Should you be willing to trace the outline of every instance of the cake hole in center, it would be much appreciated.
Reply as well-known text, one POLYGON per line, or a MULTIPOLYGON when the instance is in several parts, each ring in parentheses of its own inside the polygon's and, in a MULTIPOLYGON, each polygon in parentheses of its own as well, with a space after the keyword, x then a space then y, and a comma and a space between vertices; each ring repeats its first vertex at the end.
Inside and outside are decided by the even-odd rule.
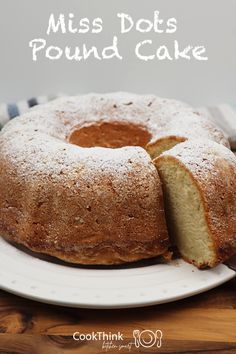
POLYGON ((126 146, 138 146, 145 147, 151 138, 151 134, 144 127, 133 124, 121 123, 110 123, 104 122, 104 123, 89 125, 91 126, 81 127, 75 128, 68 138, 69 142, 76 145, 83 147, 97 147, 118 148, 126 146))

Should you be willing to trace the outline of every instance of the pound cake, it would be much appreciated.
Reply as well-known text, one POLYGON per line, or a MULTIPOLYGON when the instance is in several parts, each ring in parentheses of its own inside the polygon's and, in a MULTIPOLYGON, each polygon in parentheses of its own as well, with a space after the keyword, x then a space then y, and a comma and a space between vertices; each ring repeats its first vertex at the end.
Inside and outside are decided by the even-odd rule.
POLYGON ((175 244, 184 259, 200 268, 213 267, 236 253, 236 159, 233 153, 225 147, 209 140, 192 140, 180 144, 168 151, 164 152, 161 156, 154 160, 162 180, 165 198, 166 212, 169 230, 173 244, 175 244))
MULTIPOLYGON (((25 246, 34 251, 54 256, 66 261, 81 264, 118 264, 166 254, 170 244, 167 230, 160 173, 166 192, 166 184, 164 174, 160 168, 162 157, 158 160, 152 161, 165 151, 171 152, 184 144, 190 144, 189 151, 200 158, 202 150, 196 149, 193 143, 199 136, 214 145, 221 145, 222 149, 230 154, 229 144, 222 131, 205 117, 186 104, 173 100, 164 99, 151 95, 142 96, 124 93, 92 94, 74 97, 64 97, 36 108, 8 123, 0 133, 0 183, 3 187, 0 197, 0 234, 8 239, 25 246)), ((210 261, 203 259, 195 260, 182 252, 185 258, 200 267, 207 265, 212 266, 226 257, 234 236, 225 238, 219 236, 221 240, 215 258, 210 261)), ((200 192, 206 196, 209 174, 202 183, 207 185, 200 192)), ((220 174, 214 173, 212 177, 217 185, 220 174)), ((231 216, 223 220, 226 231, 231 216)), ((233 186, 227 185, 231 192, 233 186)))

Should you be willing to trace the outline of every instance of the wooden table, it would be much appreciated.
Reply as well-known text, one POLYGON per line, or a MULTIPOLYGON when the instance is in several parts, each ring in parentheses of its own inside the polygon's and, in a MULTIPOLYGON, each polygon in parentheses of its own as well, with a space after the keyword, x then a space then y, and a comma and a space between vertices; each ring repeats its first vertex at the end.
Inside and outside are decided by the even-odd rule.
MULTIPOLYGON (((77 353, 89 354, 106 353, 106 351, 102 349, 102 342, 96 341, 79 342, 72 339, 72 334, 77 331, 87 333, 93 331, 122 332, 125 339, 124 343, 133 342, 132 334, 134 329, 148 329, 152 330, 161 329, 163 333, 162 349, 155 347, 147 349, 142 347, 137 348, 132 344, 130 353, 207 353, 236 353, 236 277, 234 279, 215 289, 199 295, 173 303, 143 308, 123 310, 97 310, 73 309, 43 304, 23 299, 5 292, 0 291, 0 353, 40 354, 77 353)), ((128 353, 123 347, 120 351, 116 349, 108 350, 107 353, 128 353)))

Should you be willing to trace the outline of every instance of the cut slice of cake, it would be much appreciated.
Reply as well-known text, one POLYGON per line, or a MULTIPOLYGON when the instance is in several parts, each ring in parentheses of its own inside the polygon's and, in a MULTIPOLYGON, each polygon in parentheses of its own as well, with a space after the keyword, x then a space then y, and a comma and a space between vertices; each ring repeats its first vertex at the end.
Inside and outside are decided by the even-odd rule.
POLYGON ((170 150, 165 152, 157 158, 154 161, 162 181, 165 198, 165 207, 168 227, 173 244, 177 246, 178 250, 183 258, 187 261, 194 264, 199 268, 212 267, 232 256, 236 251, 236 158, 230 150, 219 144, 206 140, 199 139, 180 143, 170 150))

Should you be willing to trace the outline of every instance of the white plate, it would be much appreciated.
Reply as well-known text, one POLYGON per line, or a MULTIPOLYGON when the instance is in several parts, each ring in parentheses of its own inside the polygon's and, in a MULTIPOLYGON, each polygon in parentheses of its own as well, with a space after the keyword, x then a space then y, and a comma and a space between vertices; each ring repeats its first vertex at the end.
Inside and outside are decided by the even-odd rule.
POLYGON ((0 287, 12 293, 31 299, 43 302, 72 307, 97 308, 121 308, 145 306, 173 301, 206 291, 223 283, 234 277, 236 273, 223 264, 211 270, 199 270, 181 260, 173 261, 168 264, 161 264, 153 261, 137 263, 132 267, 128 266, 117 268, 94 268, 70 266, 62 262, 50 262, 14 246, 0 237, 0 287))

